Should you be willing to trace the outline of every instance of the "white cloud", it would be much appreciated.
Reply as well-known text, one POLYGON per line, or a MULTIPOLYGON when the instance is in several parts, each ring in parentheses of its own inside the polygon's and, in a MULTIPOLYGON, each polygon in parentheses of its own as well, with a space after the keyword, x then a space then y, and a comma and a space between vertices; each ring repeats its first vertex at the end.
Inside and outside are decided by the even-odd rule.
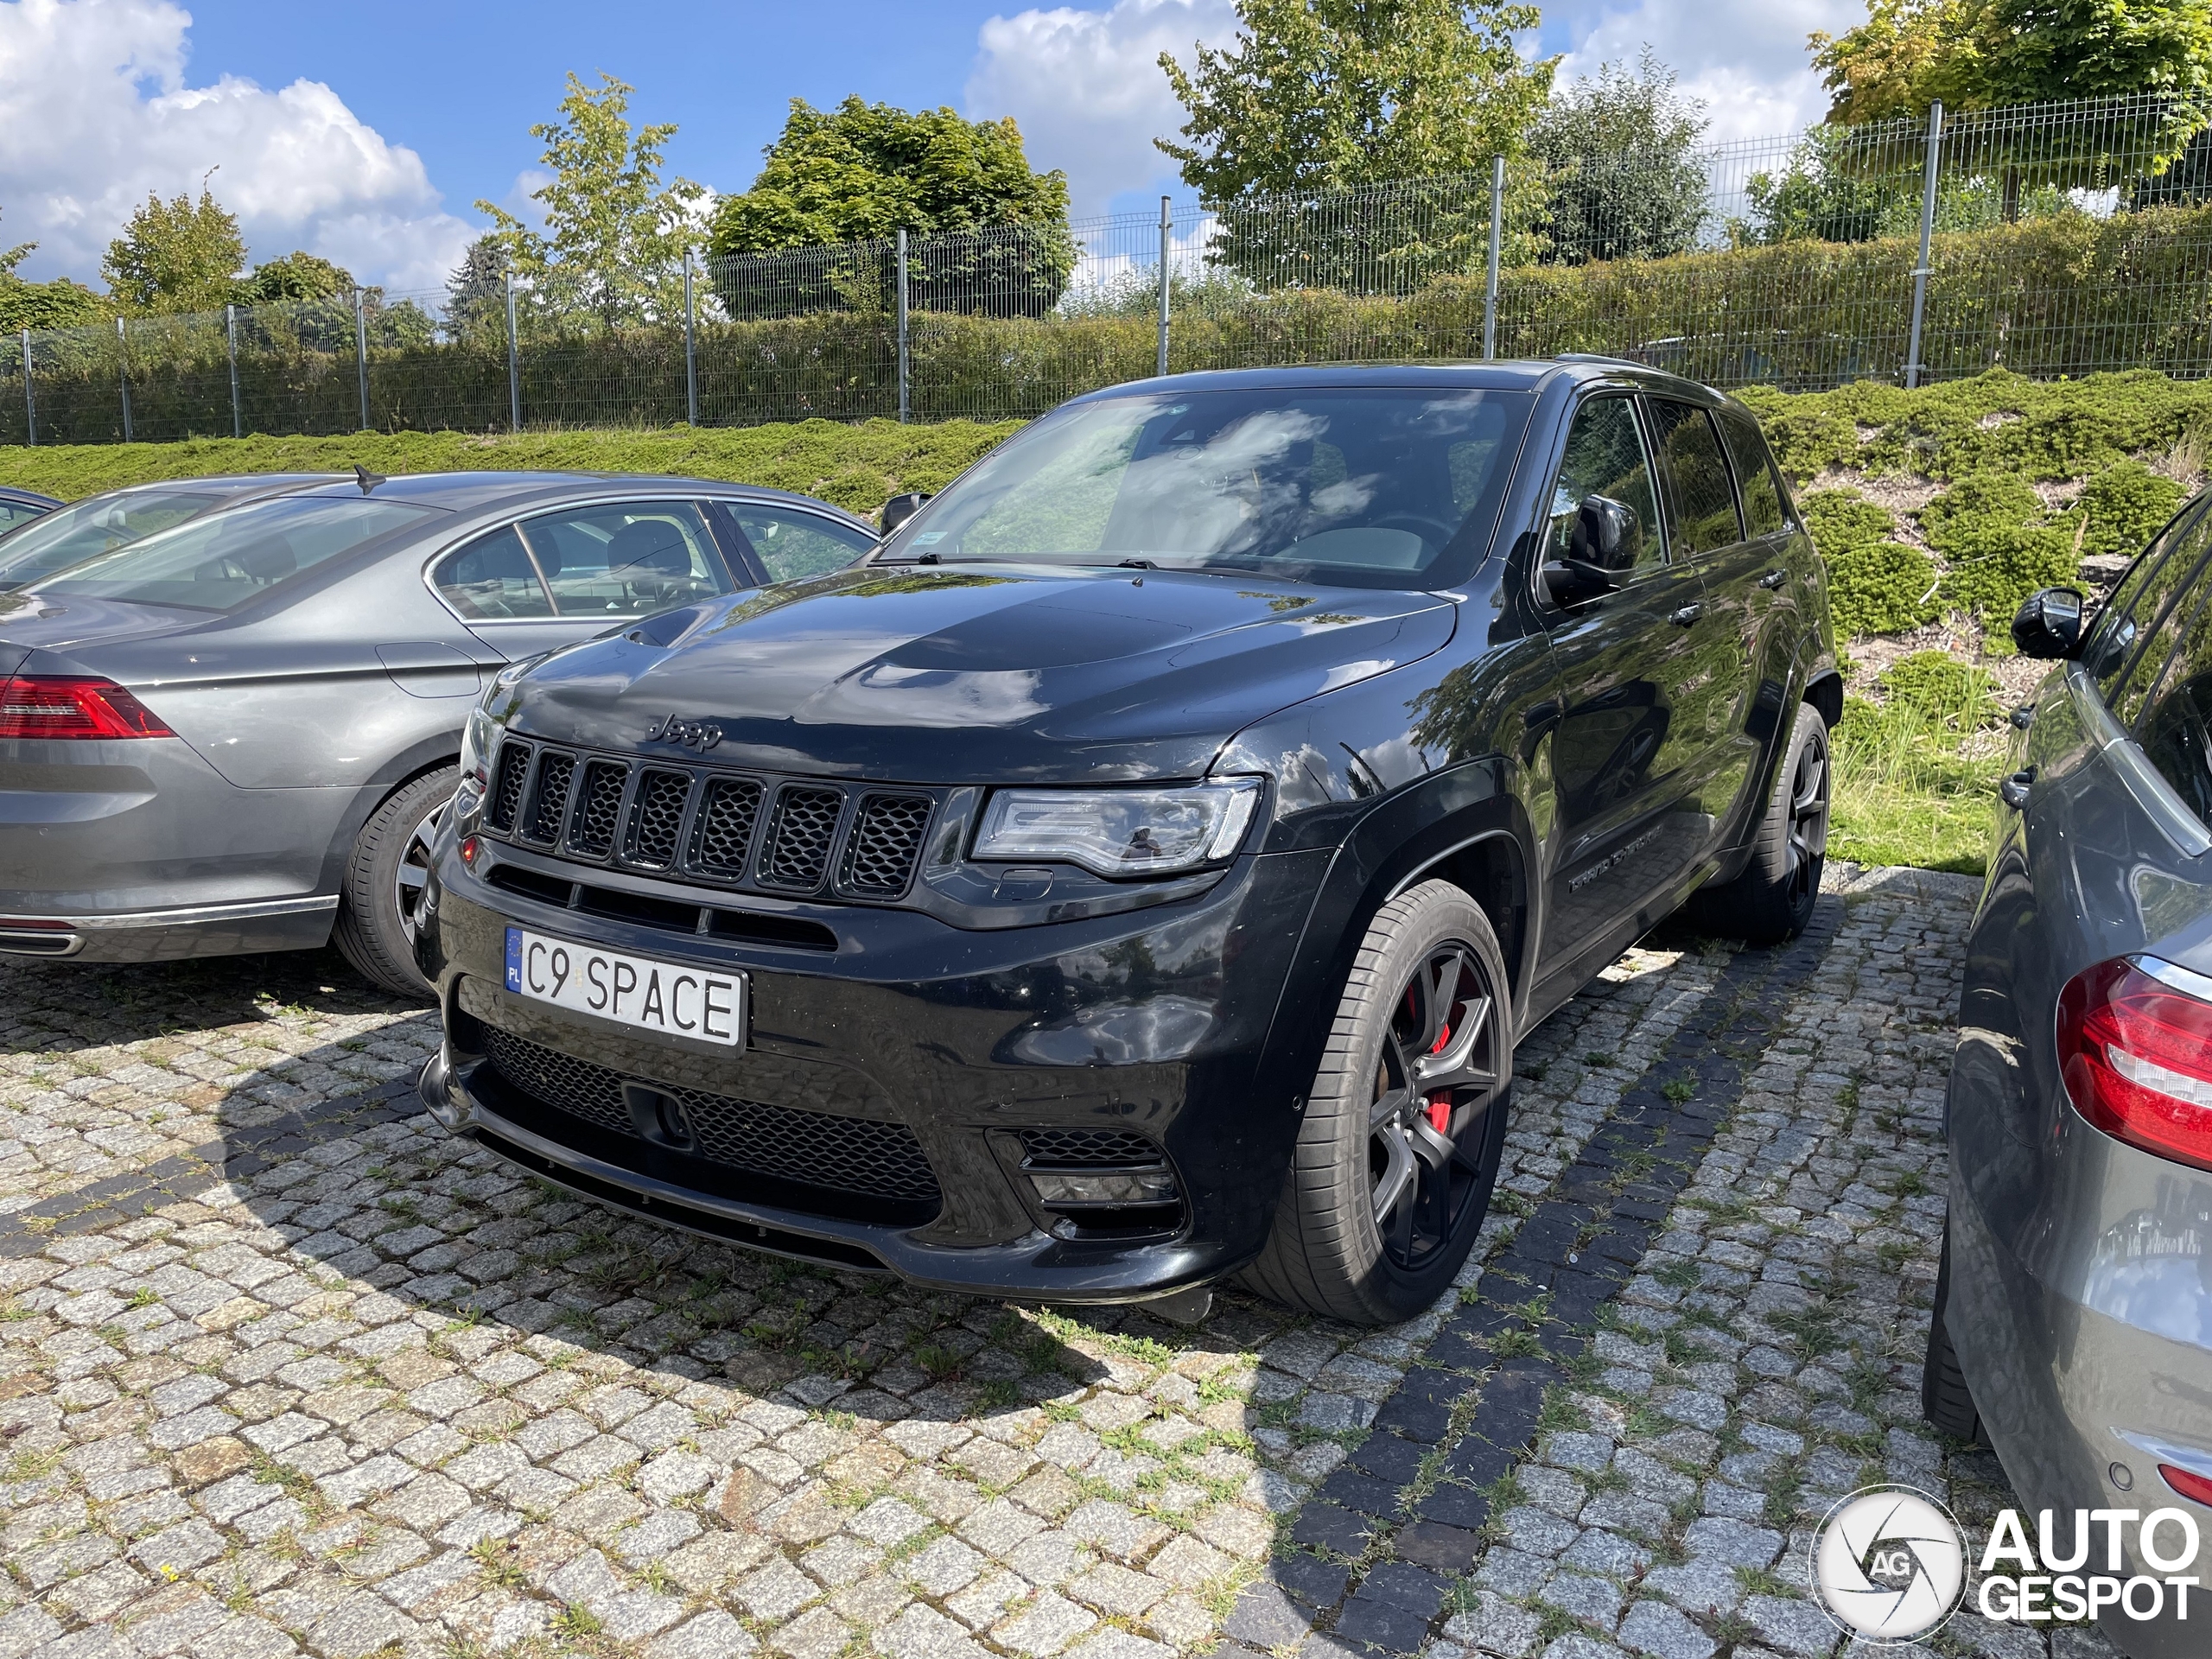
POLYGON ((1562 80, 1592 73, 1604 61, 1634 62, 1647 42, 1661 60, 1675 68, 1682 91, 1707 101, 1710 142, 1778 137, 1821 120, 1830 99, 1808 63, 1807 35, 1816 29, 1836 34, 1865 20, 1865 0, 1643 0, 1637 5, 1605 14, 1577 41, 1559 71, 1562 80))
POLYGON ((978 118, 1014 115, 1021 127, 1033 167, 1065 170, 1077 215, 1101 213, 1113 195, 1172 179, 1175 164, 1153 147, 1153 138, 1176 135, 1184 117, 1156 60, 1164 50, 1187 62, 1197 41, 1226 47, 1235 35, 1236 13, 1230 0, 1119 0, 1103 12, 1062 7, 990 18, 980 30, 978 56, 965 92, 969 114, 978 118))
POLYGON ((212 167, 218 199, 238 216, 256 260, 302 247, 398 290, 440 285, 474 232, 467 223, 444 211, 418 156, 365 126, 327 86, 302 79, 274 92, 232 75, 197 86, 186 82, 189 14, 168 0, 3 0, 0 13, 0 238, 41 242, 22 273, 35 278, 64 274, 94 283, 107 243, 149 192, 192 192, 212 167))

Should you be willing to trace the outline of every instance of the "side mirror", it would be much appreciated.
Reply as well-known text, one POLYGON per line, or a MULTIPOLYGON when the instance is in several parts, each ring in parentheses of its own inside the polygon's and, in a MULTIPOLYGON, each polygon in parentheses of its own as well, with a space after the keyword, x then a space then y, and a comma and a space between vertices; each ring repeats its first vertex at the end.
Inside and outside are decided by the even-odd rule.
POLYGON ((2012 625, 2012 639, 2021 654, 2031 658, 2067 659, 2075 656, 2081 645, 2084 601, 2079 590, 2053 587, 2033 593, 2023 602, 2012 625))
POLYGON ((881 535, 887 537, 901 524, 915 514, 931 497, 931 493, 925 492, 910 492, 893 496, 887 500, 880 514, 880 529, 881 535))
POLYGON ((1612 573, 1601 567, 1580 559, 1573 558, 1543 563, 1537 573, 1541 596, 1547 603, 1556 607, 1567 608, 1593 601, 1616 590, 1619 584, 1612 573))
POLYGON ((1610 570, 1618 567, 1621 550, 1637 525, 1634 512, 1626 504, 1593 493, 1581 499, 1570 538, 1570 558, 1610 570))

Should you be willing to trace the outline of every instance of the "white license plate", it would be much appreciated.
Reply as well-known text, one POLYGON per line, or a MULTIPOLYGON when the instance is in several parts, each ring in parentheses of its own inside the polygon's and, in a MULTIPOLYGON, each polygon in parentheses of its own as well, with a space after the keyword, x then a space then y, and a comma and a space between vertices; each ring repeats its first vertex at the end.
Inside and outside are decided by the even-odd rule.
POLYGON ((583 945, 510 925, 505 930, 505 988, 512 994, 601 1017, 636 1029, 733 1046, 742 1046, 746 1029, 747 983, 744 973, 658 962, 583 945))

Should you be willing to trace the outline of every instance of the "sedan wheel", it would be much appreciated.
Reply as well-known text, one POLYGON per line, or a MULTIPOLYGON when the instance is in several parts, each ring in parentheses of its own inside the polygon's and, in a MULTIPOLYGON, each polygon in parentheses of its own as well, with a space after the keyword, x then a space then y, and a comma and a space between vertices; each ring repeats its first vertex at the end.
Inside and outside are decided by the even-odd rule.
POLYGON ((431 849, 450 805, 450 796, 416 825, 399 859, 395 878, 393 901, 399 928, 411 949, 418 936, 418 916, 432 859, 431 849))
POLYGON ((343 887, 333 940, 357 970, 385 990, 417 1001, 431 997, 433 987, 416 963, 416 949, 433 843, 459 781, 458 768, 448 766, 423 774, 401 785, 378 806, 357 836, 343 887))
POLYGON ((1504 961, 1488 917, 1462 889, 1443 881, 1425 881, 1385 905, 1368 927, 1341 996, 1301 1122, 1268 1246, 1243 1277, 1261 1294, 1313 1313, 1362 1325, 1391 1323, 1416 1315, 1447 1289, 1478 1234, 1503 1154, 1514 1039, 1504 961))

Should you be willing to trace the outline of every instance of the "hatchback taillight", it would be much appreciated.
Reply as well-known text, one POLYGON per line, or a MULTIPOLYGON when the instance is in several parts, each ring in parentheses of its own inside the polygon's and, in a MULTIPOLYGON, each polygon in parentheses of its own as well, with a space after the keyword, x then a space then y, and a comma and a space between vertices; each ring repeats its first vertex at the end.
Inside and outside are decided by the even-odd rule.
POLYGON ((0 683, 0 740, 122 739, 172 737, 176 734, 125 688, 100 677, 19 676, 0 683))
POLYGON ((2060 994, 2056 1039, 2064 1085, 2077 1110, 2096 1128, 2138 1147, 2199 1167, 2212 1168, 2212 981, 2150 957, 2102 962, 2074 976, 2060 994))

